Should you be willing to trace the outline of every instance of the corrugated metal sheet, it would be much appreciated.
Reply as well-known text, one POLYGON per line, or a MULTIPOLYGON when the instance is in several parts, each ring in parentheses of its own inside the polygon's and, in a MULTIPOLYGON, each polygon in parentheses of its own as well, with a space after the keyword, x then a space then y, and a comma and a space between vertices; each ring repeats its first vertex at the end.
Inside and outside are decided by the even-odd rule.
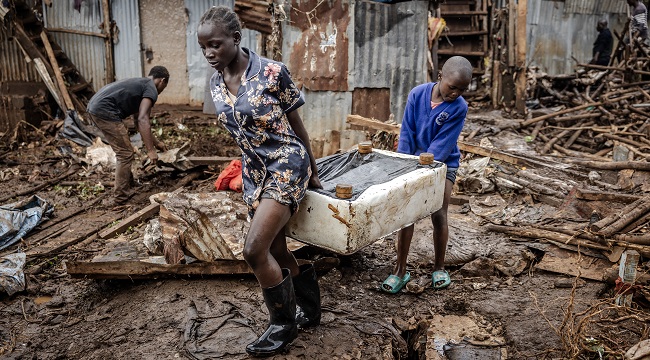
POLYGON ((527 63, 539 66, 544 71, 552 75, 572 73, 576 64, 572 57, 586 63, 592 58, 592 45, 597 36, 596 25, 600 19, 608 19, 610 29, 615 29, 620 32, 623 28, 626 18, 626 14, 588 14, 568 13, 564 11, 564 3, 553 1, 528 1, 528 7, 527 22, 528 44, 527 63))
POLYGON ((9 36, 4 28, 0 27, 0 82, 15 81, 40 82, 41 79, 32 62, 26 63, 24 54, 14 40, 9 40, 9 36))
POLYGON ((289 45, 291 50, 289 54, 283 55, 283 60, 291 70, 295 81, 310 90, 327 91, 347 91, 351 89, 348 83, 348 55, 349 47, 348 26, 351 21, 349 7, 349 3, 345 1, 327 1, 323 3, 318 0, 293 0, 284 29, 290 28, 292 33, 289 42, 282 45, 289 45))
POLYGON ((597 1, 591 0, 566 0, 565 4, 564 13, 569 14, 575 13, 582 14, 599 15, 606 14, 626 14, 628 5, 626 1, 620 0, 601 0, 597 1))
MULTIPOLYGON (((329 91, 316 91, 308 86, 304 89, 306 104, 299 111, 311 136, 316 138, 324 135, 325 130, 336 130, 343 131, 346 127, 346 119, 352 108, 352 91, 356 88, 390 88, 390 108, 396 119, 401 120, 408 94, 413 87, 427 81, 426 56, 428 49, 426 42, 427 26, 427 2, 421 1, 406 2, 390 5, 366 1, 355 1, 349 18, 340 19, 316 16, 311 21, 317 29, 321 22, 330 25, 350 21, 344 33, 337 33, 348 38, 347 80, 348 86, 346 91, 335 92, 329 91)), ((300 43, 308 29, 304 29, 284 23, 283 28, 283 61, 287 64, 295 79, 304 78, 301 67, 295 68, 290 62, 294 55, 304 56, 305 45, 300 43)), ((332 69, 324 68, 334 73, 343 71, 337 68, 332 69)), ((324 6, 338 2, 330 1, 319 5, 324 6)), ((323 34, 323 40, 327 40, 327 35, 323 34)))
POLYGON ((352 92, 312 91, 308 89, 303 89, 303 93, 305 97, 305 104, 298 110, 306 129, 310 135, 310 137, 319 138, 323 136, 326 130, 337 130, 341 131, 346 128, 346 118, 350 113, 352 105, 352 92))
POLYGON ((196 33, 199 21, 204 12, 213 6, 226 6, 232 8, 234 5, 234 0, 185 0, 186 13, 188 14, 187 37, 187 60, 190 94, 190 104, 199 105, 203 103, 205 90, 206 77, 212 72, 207 63, 198 44, 196 33))
MULTIPOLYGON (((100 37, 57 32, 52 32, 53 37, 83 76, 97 90, 107 84, 105 72, 106 67, 104 39, 100 37)), ((83 31, 101 34, 100 26, 103 20, 101 0, 84 0, 81 4, 80 12, 73 8, 74 1, 53 1, 51 8, 44 4, 44 21, 47 28, 58 28, 83 31)))
POLYGON ((139 14, 139 2, 131 0, 111 0, 111 12, 112 18, 115 22, 118 30, 117 37, 113 44, 114 54, 115 76, 116 80, 144 76, 143 71, 141 44, 141 32, 139 14))
POLYGON ((428 47, 426 42, 427 26, 427 2, 417 1, 388 5, 373 2, 357 1, 355 5, 354 16, 354 87, 377 88, 390 88, 391 110, 395 117, 396 121, 401 122, 406 101, 409 93, 412 88, 427 81, 426 64, 428 47))

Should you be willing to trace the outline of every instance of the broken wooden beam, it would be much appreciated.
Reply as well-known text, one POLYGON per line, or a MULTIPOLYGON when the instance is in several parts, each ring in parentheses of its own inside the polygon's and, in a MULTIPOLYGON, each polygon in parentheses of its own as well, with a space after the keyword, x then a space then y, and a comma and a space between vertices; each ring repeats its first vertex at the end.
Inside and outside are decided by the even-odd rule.
POLYGON ((348 115, 346 121, 346 122, 350 124, 369 128, 378 131, 384 131, 395 134, 400 134, 401 129, 400 125, 389 124, 382 122, 378 120, 367 118, 357 115, 348 115))
POLYGON ((222 165, 230 162, 233 160, 238 160, 242 157, 228 157, 212 156, 210 157, 187 157, 188 160, 193 164, 197 166, 204 165, 208 166, 213 165, 222 165))
POLYGON ((605 251, 609 251, 610 247, 585 240, 580 240, 575 238, 575 237, 556 232, 534 228, 501 226, 501 225, 488 224, 485 228, 489 231, 498 232, 516 236, 537 239, 548 239, 572 245, 581 246, 597 250, 605 251))
MULTIPOLYGON (((224 275, 236 275, 253 274, 252 270, 244 260, 220 260, 212 262, 197 262, 190 264, 160 264, 134 260, 132 261, 110 261, 98 262, 66 261, 65 266, 67 273, 74 278, 109 279, 145 279, 175 277, 181 276, 186 277, 201 277, 224 275)), ((312 262, 317 273, 325 272, 330 270, 339 264, 339 258, 324 257, 312 262)), ((310 263, 310 261, 298 259, 299 265, 310 263)))
POLYGON ((621 214, 619 218, 615 221, 600 229, 599 233, 607 237, 611 236, 625 227, 650 211, 650 201, 646 200, 645 202, 642 202, 628 212, 621 214))
POLYGON ((650 196, 641 197, 641 198, 629 204, 622 209, 614 212, 610 215, 600 220, 592 225, 592 229, 595 231, 599 231, 609 225, 615 222, 622 216, 632 211, 646 202, 650 201, 650 196))
POLYGON ((496 172, 495 175, 496 176, 509 181, 513 182, 540 194, 549 195, 561 200, 567 195, 559 191, 553 189, 538 182, 525 180, 517 177, 505 174, 506 173, 496 172))
POLYGON ((543 115, 520 123, 517 127, 520 128, 526 127, 532 124, 561 115, 562 115, 591 107, 595 108, 604 104, 601 102, 597 102, 593 103, 589 103, 578 106, 549 114, 543 115))
POLYGON ((111 238, 118 234, 126 231, 130 227, 139 224, 139 223, 152 217, 159 212, 160 204, 156 203, 152 203, 134 214, 123 220, 120 223, 102 231, 99 234, 99 238, 104 239, 111 238))
POLYGON ((620 170, 631 169, 645 171, 650 171, 650 162, 634 161, 607 162, 597 161, 586 161, 580 160, 566 159, 573 164, 600 170, 620 170))
POLYGON ((63 98, 65 105, 68 110, 74 110, 75 108, 73 104, 66 85, 55 55, 45 30, 40 32, 40 37, 43 43, 56 79, 57 81, 59 90, 63 98))
POLYGON ((469 152, 475 154, 499 160, 515 165, 529 165, 529 161, 525 159, 516 155, 510 154, 507 153, 494 148, 488 148, 459 141, 458 146, 461 151, 469 152))
POLYGON ((615 192, 605 192, 593 191, 582 189, 578 189, 576 193, 576 198, 584 200, 597 201, 614 201, 628 204, 639 200, 643 196, 627 194, 615 192))

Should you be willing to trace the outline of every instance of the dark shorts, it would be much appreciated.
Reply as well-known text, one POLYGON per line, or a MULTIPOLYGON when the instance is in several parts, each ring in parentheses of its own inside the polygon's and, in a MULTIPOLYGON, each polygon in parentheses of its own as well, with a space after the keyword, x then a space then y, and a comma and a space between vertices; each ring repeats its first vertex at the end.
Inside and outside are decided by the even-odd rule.
MULTIPOLYGON (((260 199, 272 199, 281 204, 289 207, 292 215, 298 210, 298 204, 292 197, 287 194, 282 194, 278 188, 273 186, 267 186, 262 190, 262 194, 260 195, 260 199)), ((258 203, 256 201, 257 205, 249 206, 249 211, 248 213, 249 219, 252 219, 255 213, 258 203)))
POLYGON ((456 179, 456 175, 458 168, 449 168, 448 166, 446 174, 446 179, 452 182, 452 184, 455 184, 456 179))

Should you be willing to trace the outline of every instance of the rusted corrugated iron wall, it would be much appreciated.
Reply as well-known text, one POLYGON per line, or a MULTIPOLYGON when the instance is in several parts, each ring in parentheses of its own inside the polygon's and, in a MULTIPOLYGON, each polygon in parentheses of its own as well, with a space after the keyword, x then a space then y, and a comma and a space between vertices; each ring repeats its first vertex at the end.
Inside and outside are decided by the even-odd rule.
POLYGON ((390 88, 390 108, 397 122, 401 122, 406 101, 409 93, 412 88, 427 81, 427 66, 426 62, 428 49, 427 42, 427 2, 421 1, 406 2, 391 5, 362 1, 356 1, 354 15, 354 88, 390 88))
MULTIPOLYGON (((592 56, 592 46, 597 36, 596 25, 600 19, 607 19, 611 30, 622 31, 626 18, 626 13, 600 13, 610 1, 597 2, 591 2, 591 9, 586 5, 587 1, 579 0, 584 4, 580 5, 573 4, 578 0, 564 2, 546 1, 528 1, 527 23, 528 43, 527 63, 540 66, 542 70, 552 75, 572 73, 576 64, 572 59, 572 56, 582 62, 588 62, 592 56), (565 6, 570 6, 586 13, 567 12, 565 6)), ((620 0, 620 4, 626 1, 620 0)))
MULTIPOLYGON (((300 111, 308 132, 314 137, 323 136, 326 130, 345 131, 346 119, 352 110, 353 95, 356 89, 385 89, 390 95, 390 111, 399 123, 409 91, 416 85, 426 82, 427 22, 427 2, 421 1, 407 2, 390 5, 367 1, 343 1, 293 0, 287 14, 289 18, 283 25, 283 60, 290 70, 296 83, 303 86, 306 103, 300 111)), ((370 102, 377 100, 368 98, 367 108, 376 107, 370 102)), ((366 104, 355 104, 355 109, 363 108, 366 104)), ((387 120, 390 114, 385 114, 380 120, 387 120)), ((342 142, 346 134, 341 134, 342 142)))
POLYGON ((76 30, 101 35, 101 30, 99 26, 103 21, 101 0, 84 0, 78 12, 74 7, 74 1, 52 1, 51 7, 44 4, 44 23, 62 49, 75 65, 82 75, 92 84, 94 89, 97 90, 106 84, 106 65, 104 39, 98 36, 90 35, 83 35, 56 31, 57 29, 76 30))

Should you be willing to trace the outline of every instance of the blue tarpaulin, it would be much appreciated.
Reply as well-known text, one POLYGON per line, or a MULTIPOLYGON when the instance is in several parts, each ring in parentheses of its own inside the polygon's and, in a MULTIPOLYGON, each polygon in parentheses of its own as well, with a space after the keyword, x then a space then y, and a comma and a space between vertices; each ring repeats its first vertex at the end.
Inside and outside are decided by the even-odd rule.
POLYGON ((54 208, 49 202, 35 195, 25 200, 7 205, 0 205, 0 250, 1 250, 17 242, 44 220, 53 212, 54 208))

